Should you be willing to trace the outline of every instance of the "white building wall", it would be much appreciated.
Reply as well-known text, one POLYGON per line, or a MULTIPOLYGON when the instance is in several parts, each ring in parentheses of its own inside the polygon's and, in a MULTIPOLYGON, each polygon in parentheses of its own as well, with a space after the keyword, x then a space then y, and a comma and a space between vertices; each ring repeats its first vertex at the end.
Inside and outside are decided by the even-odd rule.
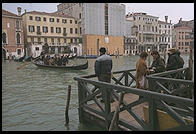
POLYGON ((125 34, 125 5, 120 4, 116 3, 109 3, 108 6, 108 28, 109 32, 108 34, 112 36, 124 36, 125 34))
POLYGON ((131 37, 131 28, 134 24, 134 22, 132 21, 126 20, 125 23, 125 37, 131 37))
POLYGON ((83 28, 83 34, 90 34, 103 35, 105 34, 104 25, 104 3, 84 3, 83 5, 82 20, 83 26, 82 24, 83 28))

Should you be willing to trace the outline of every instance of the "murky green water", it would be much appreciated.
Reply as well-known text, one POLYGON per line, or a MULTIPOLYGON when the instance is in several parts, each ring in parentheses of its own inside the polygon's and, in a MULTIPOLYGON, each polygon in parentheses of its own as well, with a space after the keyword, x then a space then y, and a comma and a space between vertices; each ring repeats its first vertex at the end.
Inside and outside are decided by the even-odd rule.
MULTIPOLYGON (((15 69, 25 63, 21 63, 12 61, 11 62, 7 61, 2 62, 2 130, 4 131, 8 130, 31 131, 74 131, 93 130, 97 131, 102 129, 96 127, 96 126, 80 124, 78 116, 78 99, 77 82, 73 80, 73 77, 78 76, 92 74, 94 73, 94 63, 95 59, 89 59, 89 67, 87 70, 77 71, 53 69, 45 69, 39 68, 34 65, 30 63, 23 68, 17 70, 15 69), (66 104, 67 90, 68 85, 71 85, 71 96, 69 114, 69 125, 65 127, 65 119, 64 117, 66 104)), ((113 71, 118 71, 127 69, 131 69, 135 68, 135 64, 139 57, 137 56, 131 56, 127 57, 123 57, 117 58, 113 57, 113 71)), ((188 67, 188 55, 183 55, 185 62, 185 66, 188 67)))

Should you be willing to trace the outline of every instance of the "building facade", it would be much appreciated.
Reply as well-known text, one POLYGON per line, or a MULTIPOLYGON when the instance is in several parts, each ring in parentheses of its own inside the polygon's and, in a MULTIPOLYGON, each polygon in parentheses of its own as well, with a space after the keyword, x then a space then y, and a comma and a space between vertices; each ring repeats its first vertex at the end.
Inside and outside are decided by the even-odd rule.
POLYGON ((165 21, 158 21, 158 30, 159 34, 158 39, 158 48, 159 52, 168 51, 169 48, 172 48, 172 26, 171 22, 172 21, 168 22, 168 16, 165 16, 165 21))
MULTIPOLYGON (((87 36, 91 39, 91 41, 100 43, 98 46, 103 46, 98 40, 103 40, 96 37, 101 37, 108 38, 110 42, 114 42, 112 40, 114 39, 121 40, 125 33, 125 5, 120 4, 116 3, 63 3, 57 6, 58 11, 56 12, 61 13, 70 13, 73 17, 77 17, 81 20, 79 24, 80 26, 80 31, 83 36, 83 47, 83 54, 88 54, 88 50, 86 49, 90 43, 87 36)), ((96 46, 98 45, 94 46, 92 44, 92 54, 96 55, 99 48, 96 46)), ((121 43, 123 44, 117 44, 119 45, 119 49, 120 54, 123 54, 124 50, 124 42, 121 43)), ((110 46, 108 49, 108 53, 112 54, 119 50, 112 49, 112 45, 110 50, 110 46)), ((104 46, 106 48, 109 46, 104 46)))
POLYGON ((174 48, 178 49, 181 53, 189 53, 190 51, 190 47, 192 43, 195 40, 193 39, 195 38, 191 37, 192 29, 191 27, 181 26, 183 27, 175 27, 174 29, 175 37, 174 44, 174 48))
MULTIPOLYGON (((70 49, 72 45, 79 46, 80 46, 81 42, 81 37, 79 32, 78 21, 78 20, 73 17, 64 14, 50 13, 34 11, 30 12, 26 12, 21 16, 23 16, 24 24, 25 39, 26 49, 27 55, 35 57, 39 56, 42 51, 48 51, 48 53, 53 54, 59 54, 70 53, 70 49)), ((75 54, 79 54, 79 49, 77 53, 75 54)))
POLYGON ((136 35, 137 39, 137 53, 142 53, 140 52, 146 51, 157 50, 158 46, 158 35, 159 37, 158 28, 158 17, 152 16, 145 13, 140 12, 138 13, 130 13, 126 15, 126 19, 134 22, 134 26, 137 27, 137 33, 133 33, 136 35))
POLYGON ((20 17, 21 9, 22 8, 18 8, 18 15, 14 14, 3 9, 2 10, 2 58, 4 59, 8 59, 19 58, 24 56, 24 39, 23 34, 24 36, 23 29, 23 23, 21 15, 20 17))
POLYGON ((190 47, 194 50, 194 20, 187 21, 183 21, 181 17, 179 21, 179 22, 173 26, 173 35, 175 39, 173 40, 173 44, 176 49, 179 49, 180 52, 185 53, 189 53, 190 51, 190 47))

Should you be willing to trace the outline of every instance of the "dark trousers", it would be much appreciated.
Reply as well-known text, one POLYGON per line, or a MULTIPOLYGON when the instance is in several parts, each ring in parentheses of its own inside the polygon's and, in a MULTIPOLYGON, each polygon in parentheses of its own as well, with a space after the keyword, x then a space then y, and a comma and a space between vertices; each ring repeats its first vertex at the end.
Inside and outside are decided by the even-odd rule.
MULTIPOLYGON (((98 76, 98 80, 104 82, 111 83, 111 74, 102 74, 98 76)), ((105 96, 105 89, 102 88, 100 89, 102 93, 102 99, 105 103, 105 98, 104 100, 105 96)), ((108 93, 111 94, 111 90, 108 90, 108 93)), ((112 97, 112 95, 110 100, 113 101, 112 97)))

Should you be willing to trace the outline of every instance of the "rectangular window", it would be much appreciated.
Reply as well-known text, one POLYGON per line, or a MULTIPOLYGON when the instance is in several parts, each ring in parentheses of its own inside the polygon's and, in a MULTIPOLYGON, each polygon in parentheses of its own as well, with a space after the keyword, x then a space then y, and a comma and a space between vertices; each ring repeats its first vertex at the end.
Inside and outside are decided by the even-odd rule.
POLYGON ((71 37, 70 42, 71 43, 73 43, 73 39, 71 37))
POLYGON ((33 16, 29 16, 29 20, 33 20, 33 16))
POLYGON ((16 29, 19 29, 20 28, 19 21, 17 18, 16 23, 16 29))
POLYGON ((58 38, 58 43, 60 43, 60 38, 58 38))
POLYGON ((77 28, 75 28, 75 34, 77 34, 77 28))
POLYGON ((34 26, 30 25, 29 26, 29 32, 35 32, 34 26))
POLYGON ((43 26, 42 29, 44 33, 48 33, 48 27, 47 26, 43 26))
POLYGON ((41 39, 42 38, 38 37, 38 43, 41 43, 41 39))
POLYGON ((70 20, 70 24, 72 24, 72 20, 70 20))
POLYGON ((81 19, 81 12, 79 15, 79 19, 81 19))
POLYGON ((46 21, 46 17, 45 18, 44 16, 43 21, 46 21))
POLYGON ((56 27, 56 33, 61 33, 61 28, 60 27, 56 27))
POLYGON ((39 51, 39 47, 35 47, 35 50, 38 51, 39 51))
POLYGON ((41 21, 41 17, 37 17, 36 15, 35 20, 37 21, 41 21))
POLYGON ((82 30, 80 26, 80 34, 82 34, 82 30))
POLYGON ((21 55, 21 49, 17 49, 17 54, 20 55, 21 55))
POLYGON ((64 43, 66 43, 66 38, 64 38, 64 43))
POLYGON ((49 20, 50 22, 54 22, 54 18, 50 18, 49 20))
POLYGON ((70 29, 70 34, 74 33, 73 32, 73 29, 71 27, 70 29))
POLYGON ((59 19, 57 19, 57 23, 59 23, 59 19))
POLYGON ((44 38, 44 42, 47 43, 47 38, 44 38))
POLYGON ((75 24, 77 24, 77 21, 75 19, 75 24))
POLYGON ((41 34, 40 27, 41 26, 37 26, 37 34, 41 34))
POLYGON ((31 43, 34 43, 34 37, 31 37, 31 43))
POLYGON ((51 27, 51 33, 54 33, 54 27, 51 27))
POLYGON ((51 42, 54 43, 54 38, 51 38, 51 42))
POLYGON ((66 33, 66 28, 63 28, 63 33, 66 33))
POLYGON ((65 23, 63 24, 67 23, 67 20, 66 19, 62 19, 62 23, 65 23))

